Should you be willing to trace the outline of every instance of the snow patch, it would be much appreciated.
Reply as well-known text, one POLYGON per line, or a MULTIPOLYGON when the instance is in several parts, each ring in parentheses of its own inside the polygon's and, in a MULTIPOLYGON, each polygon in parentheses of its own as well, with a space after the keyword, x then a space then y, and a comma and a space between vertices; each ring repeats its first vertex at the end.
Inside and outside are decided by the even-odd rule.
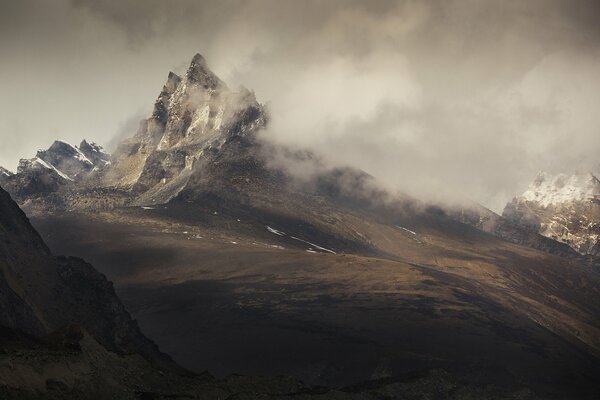
POLYGON ((266 226, 267 230, 272 233, 281 236, 285 236, 285 233, 276 229, 273 228, 269 226, 266 226))
POLYGON ((333 254, 337 254, 334 251, 320 246, 305 240, 293 236, 289 236, 293 239, 310 245, 320 250, 322 250, 333 254))
POLYGON ((75 157, 80 161, 87 163, 91 165, 94 165, 93 162, 88 159, 81 151, 78 147, 71 144, 67 142, 62 142, 69 146, 76 151, 75 157))
MULTIPOLYGON (((334 254, 336 254, 334 251, 315 244, 305 240, 299 238, 294 236, 290 236, 290 238, 310 245, 320 250, 334 254)), ((279 236, 286 236, 285 232, 280 231, 269 226, 266 226, 267 230, 270 232, 279 236)), ((313 251, 315 250, 310 249, 309 250, 313 251)))
POLYGON ((413 231, 408 229, 401 226, 396 225, 397 228, 404 231, 409 233, 413 235, 417 235, 416 232, 413 231))
POLYGON ((60 171, 51 164, 45 161, 38 157, 36 157, 34 161, 38 163, 44 167, 48 169, 53 170, 62 178, 70 181, 74 181, 74 180, 62 172, 60 171))

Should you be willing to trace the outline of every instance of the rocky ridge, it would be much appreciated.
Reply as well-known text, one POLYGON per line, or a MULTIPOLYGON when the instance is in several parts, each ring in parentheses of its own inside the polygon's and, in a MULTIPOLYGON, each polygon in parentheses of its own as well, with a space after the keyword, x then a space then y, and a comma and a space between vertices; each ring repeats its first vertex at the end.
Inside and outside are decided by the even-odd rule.
POLYGON ((6 178, 11 176, 15 174, 11 171, 3 167, 0 167, 0 179, 6 179, 6 178))
POLYGON ((171 362, 168 357, 160 353, 155 345, 141 334, 137 325, 127 312, 115 293, 111 282, 82 259, 72 257, 54 256, 31 225, 25 215, 12 200, 7 192, 0 188, 0 287, 0 325, 36 336, 47 334, 66 325, 74 323, 78 324, 109 350, 122 354, 134 352, 143 354, 151 360, 167 365, 171 362))
POLYGON ((0 172, 0 184, 16 198, 21 201, 31 197, 42 196, 62 190, 71 188, 81 183, 110 164, 108 155, 99 145, 83 140, 78 147, 65 142, 56 140, 48 149, 38 151, 35 157, 28 159, 21 159, 15 174, 3 168, 0 172))
POLYGON ((138 131, 133 137, 123 142, 113 154, 113 165, 101 179, 101 185, 130 191, 135 198, 134 204, 144 204, 165 203, 174 198, 199 176, 205 173, 204 167, 216 157, 227 143, 237 140, 252 140, 252 134, 265 125, 266 114, 252 92, 244 88, 233 92, 215 75, 208 68, 203 57, 198 53, 193 59, 183 79, 171 72, 157 100, 151 116, 142 122, 138 131))
POLYGON ((523 194, 515 198, 507 204, 503 212, 503 216, 513 223, 523 228, 568 245, 581 254, 596 256, 600 254, 600 180, 592 173, 571 175, 559 174, 554 176, 546 173, 540 173, 523 194))

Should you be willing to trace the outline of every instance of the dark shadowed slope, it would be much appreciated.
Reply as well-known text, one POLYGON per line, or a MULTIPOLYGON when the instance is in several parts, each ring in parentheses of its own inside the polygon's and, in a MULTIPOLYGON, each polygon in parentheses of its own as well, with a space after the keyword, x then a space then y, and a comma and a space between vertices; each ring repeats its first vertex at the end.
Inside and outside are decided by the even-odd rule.
POLYGON ((413 213, 381 209, 367 215, 339 207, 333 210, 297 202, 245 205, 224 202, 203 204, 173 203, 152 209, 128 208, 94 216, 72 213, 34 220, 52 248, 87 256, 117 283, 117 290, 148 335, 184 366, 199 371, 206 369, 221 376, 234 372, 274 375, 286 373, 310 382, 338 386, 375 378, 392 377, 420 369, 441 368, 463 377, 513 390, 526 386, 548 395, 559 393, 585 398, 597 393, 599 312, 598 276, 565 259, 506 242, 433 212, 413 213), (51 229, 58 222, 70 227, 67 233, 51 229), (349 238, 362 238, 358 245, 349 238))
MULTIPOLYGON (((0 398, 9 400, 38 399, 227 399, 234 398, 257 399, 379 399, 384 398, 429 399, 433 398, 456 399, 478 398, 535 400, 540 398, 528 389, 485 385, 474 375, 469 382, 443 370, 425 370, 379 379, 338 390, 308 387, 294 379, 282 377, 269 378, 234 376, 218 381, 206 375, 184 377, 151 365, 147 359, 129 351, 144 348, 148 342, 139 332, 114 294, 111 284, 90 266, 75 258, 54 258, 29 224, 25 216, 4 192, 0 190, 0 228, 2 272, 0 279, 2 286, 0 330, 0 398), (65 325, 48 335, 43 334, 59 325, 65 325), (49 289, 53 297, 44 297, 49 289), (107 347, 114 348, 117 352, 109 351, 107 347)), ((219 358, 225 359, 231 354, 227 346, 213 349, 219 358)), ((152 296, 161 308, 173 300, 171 296, 163 303, 161 298, 152 296)), ((172 344, 188 341, 186 335, 173 338, 172 344)), ((209 312, 198 316, 211 321, 209 312)), ((195 302, 186 302, 187 306, 196 307, 195 302)), ((225 309, 222 316, 227 318, 228 314, 225 309)))
POLYGON ((159 352, 156 346, 141 334, 137 326, 118 299, 110 282, 90 265, 81 259, 73 257, 53 256, 29 222, 25 215, 4 190, 0 189, 0 269, 3 284, 0 324, 35 335, 47 333, 74 322, 79 325, 110 350, 122 353, 134 352, 144 354, 151 360, 162 360, 168 362, 167 358, 159 352))

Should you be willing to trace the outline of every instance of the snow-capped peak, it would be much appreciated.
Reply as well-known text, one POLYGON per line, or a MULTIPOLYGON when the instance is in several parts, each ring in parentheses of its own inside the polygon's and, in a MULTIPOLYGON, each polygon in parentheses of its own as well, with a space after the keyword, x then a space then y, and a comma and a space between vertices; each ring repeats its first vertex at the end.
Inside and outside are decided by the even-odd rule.
POLYGON ((564 174, 552 175, 541 171, 520 198, 525 200, 538 203, 544 207, 554 204, 559 204, 574 201, 581 201, 596 198, 600 196, 600 182, 597 177, 590 173, 568 175, 564 174))

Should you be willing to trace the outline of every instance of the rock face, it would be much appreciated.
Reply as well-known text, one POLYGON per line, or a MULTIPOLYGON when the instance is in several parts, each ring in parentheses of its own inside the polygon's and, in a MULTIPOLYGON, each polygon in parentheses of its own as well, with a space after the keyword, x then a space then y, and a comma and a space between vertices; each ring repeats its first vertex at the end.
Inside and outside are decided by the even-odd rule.
POLYGON ((204 173, 203 167, 220 152, 227 143, 237 140, 252 140, 252 134, 265 125, 266 117, 262 107, 258 104, 253 93, 245 88, 233 92, 215 75, 209 70, 203 57, 197 53, 183 78, 171 73, 157 99, 151 116, 142 122, 136 135, 121 144, 112 157, 113 164, 102 179, 103 185, 130 191, 136 198, 134 204, 166 203, 187 187, 188 183, 204 173))
POLYGON ((544 173, 540 173, 525 192, 508 203, 503 212, 503 216, 512 222, 528 230, 569 245, 581 254, 600 255, 600 182, 594 174, 575 174, 570 176, 563 174, 554 176, 544 173))
POLYGON ((104 151, 104 149, 99 145, 95 143, 88 143, 84 138, 76 150, 78 150, 93 164, 95 168, 100 168, 106 165, 110 164, 110 155, 104 151))
POLYGON ((93 147, 84 140, 82 143, 86 151, 87 155, 78 147, 61 141, 55 141, 48 150, 38 152, 37 158, 44 161, 45 163, 54 168, 57 173, 65 179, 74 181, 82 178, 95 168, 104 165, 108 160, 108 156, 97 150, 102 150, 97 146, 93 147), (88 156, 92 157, 92 153, 96 156, 93 161, 88 156))
POLYGON ((21 159, 15 175, 4 169, 0 170, 1 177, 0 182, 17 200, 23 200, 31 196, 44 195, 56 192, 65 187, 71 187, 89 177, 109 164, 109 157, 100 146, 94 143, 90 144, 83 139, 79 147, 60 141, 56 141, 46 150, 37 151, 36 157, 29 159, 21 159))
POLYGON ((160 353, 155 345, 141 334, 136 323, 127 312, 115 293, 111 282, 82 259, 71 257, 53 256, 24 214, 5 191, 0 189, 0 326, 21 331, 34 336, 41 336, 70 324, 77 324, 87 331, 92 337, 109 350, 119 353, 140 353, 157 362, 169 363, 169 359, 160 353))
POLYGON ((0 180, 5 179, 10 176, 14 175, 14 173, 5 168, 1 167, 0 168, 0 180))

